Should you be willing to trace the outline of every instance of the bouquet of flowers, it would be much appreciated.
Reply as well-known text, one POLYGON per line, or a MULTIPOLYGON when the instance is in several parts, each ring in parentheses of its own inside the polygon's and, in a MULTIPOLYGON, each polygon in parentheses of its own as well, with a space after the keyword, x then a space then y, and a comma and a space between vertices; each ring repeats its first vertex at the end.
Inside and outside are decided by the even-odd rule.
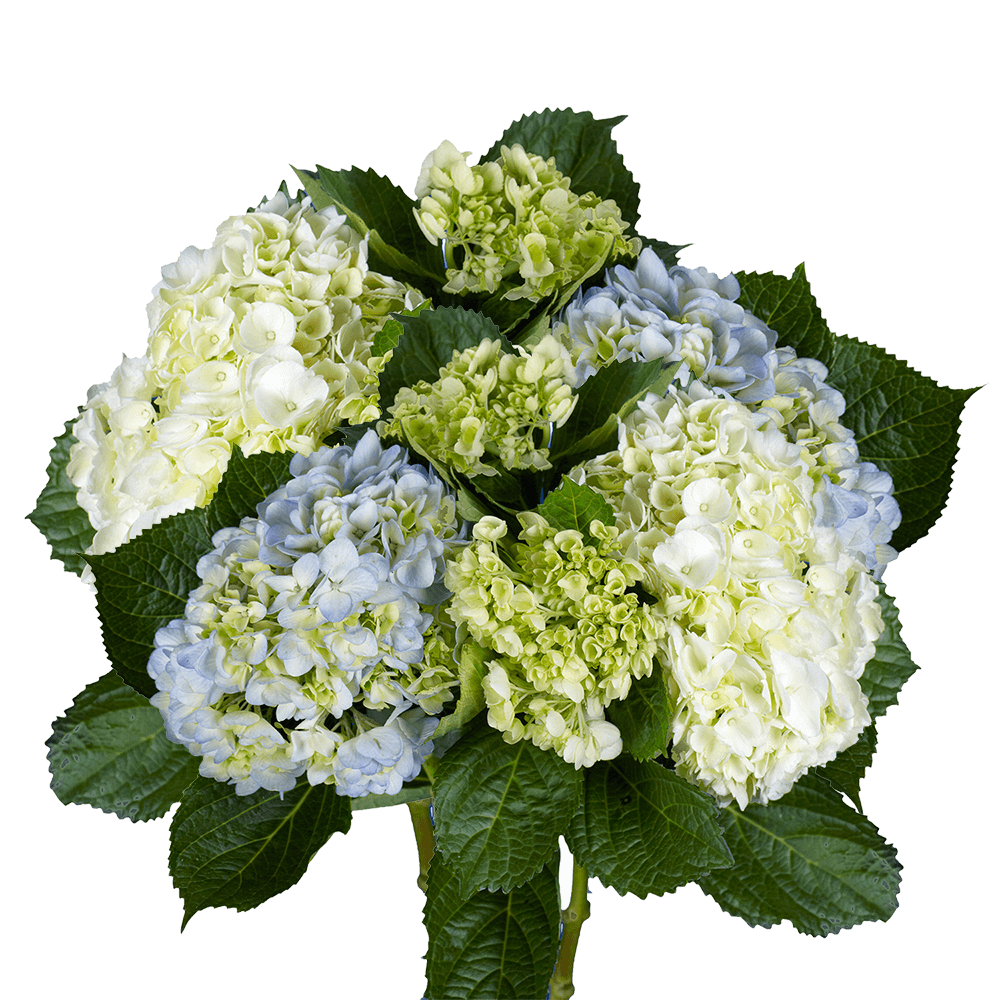
POLYGON ((803 272, 727 275, 677 265, 678 246, 637 234, 639 191, 610 134, 620 120, 549 109, 514 122, 476 164, 446 140, 423 160, 413 198, 372 170, 298 170, 302 191, 287 190, 222 223, 210 249, 187 248, 152 291, 147 349, 94 388, 53 448, 46 486, 31 517, 63 564, 95 588, 111 670, 88 685, 54 725, 48 751, 55 795, 139 822, 173 813, 169 864, 187 921, 204 907, 252 908, 297 882, 318 849, 337 850, 356 810, 407 804, 416 836, 427 933, 427 998, 567 998, 591 876, 622 894, 664 894, 694 880, 727 911, 762 927, 788 920, 803 934, 823 935, 893 914, 900 874, 895 852, 861 810, 859 784, 876 750, 875 726, 914 669, 881 576, 886 564, 930 529, 947 500, 961 408, 972 391, 944 388, 880 349, 829 331, 803 272), (559 902, 559 838, 573 855, 572 898, 559 902))

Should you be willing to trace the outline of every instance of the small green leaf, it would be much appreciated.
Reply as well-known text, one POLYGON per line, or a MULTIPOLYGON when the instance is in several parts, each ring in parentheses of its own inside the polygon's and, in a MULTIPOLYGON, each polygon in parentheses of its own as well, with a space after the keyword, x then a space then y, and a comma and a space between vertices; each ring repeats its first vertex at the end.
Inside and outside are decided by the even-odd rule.
POLYGON ((403 333, 402 323, 390 316, 373 338, 372 355, 383 356, 398 345, 399 338, 403 333))
POLYGON ((444 277, 444 268, 438 247, 426 239, 413 214, 416 203, 387 178, 370 169, 365 170, 355 167, 345 170, 332 170, 318 165, 315 171, 295 170, 317 210, 332 205, 345 214, 350 225, 360 233, 369 237, 368 265, 371 269, 417 285, 430 294, 438 293, 444 277))
POLYGON ((866 771, 871 765, 876 747, 876 725, 872 723, 864 729, 855 743, 838 753, 834 760, 823 766, 816 769, 816 774, 826 779, 835 789, 848 796, 859 812, 863 811, 860 800, 860 782, 866 771))
POLYGON ((726 910, 752 925, 769 927, 787 918, 801 933, 824 936, 869 920, 887 920, 896 908, 901 866, 897 863, 895 850, 883 840, 870 820, 852 810, 830 784, 815 774, 805 774, 783 798, 766 805, 751 805, 741 812, 735 804, 724 808, 721 818, 725 835, 736 862, 731 869, 711 872, 700 880, 700 886, 726 910))
POLYGON ((563 478, 558 488, 547 495, 541 505, 537 508, 537 512, 546 518, 550 525, 558 530, 577 530, 583 534, 585 541, 591 540, 590 526, 594 519, 605 525, 614 525, 615 521, 614 509, 599 493, 585 485, 579 485, 569 479, 563 478))
POLYGON ((452 361, 455 352, 478 346, 484 340, 503 340, 503 350, 514 353, 510 344, 502 337, 495 323, 477 312, 457 307, 445 307, 423 311, 414 316, 398 316, 403 331, 400 339, 405 349, 396 351, 380 375, 380 404, 383 412, 387 411, 394 401, 399 389, 412 386, 421 380, 433 384, 440 376, 440 368, 452 361))
POLYGON ((530 879, 548 860, 575 813, 581 795, 582 775, 553 751, 542 751, 526 740, 509 745, 481 716, 441 760, 435 779, 435 836, 443 860, 459 874, 462 894, 467 897, 481 888, 508 891, 530 879))
POLYGON ((655 763, 637 761, 625 755, 607 762, 599 762, 586 770, 584 801, 565 839, 578 864, 623 895, 628 891, 642 898, 667 893, 713 869, 733 864, 717 818, 719 811, 712 798, 671 771, 655 763))
POLYGON ((501 158, 501 146, 519 143, 527 153, 554 158, 559 171, 570 178, 570 189, 578 195, 593 192, 603 199, 611 199, 616 202, 625 221, 634 227, 639 217, 639 186, 625 164, 611 133, 614 127, 622 122, 626 116, 598 120, 589 112, 575 112, 570 109, 545 110, 524 116, 510 125, 482 158, 481 162, 496 161, 501 158))
POLYGON ((599 370, 577 390, 578 402, 566 423, 555 432, 551 453, 553 461, 560 460, 564 465, 579 456, 590 456, 616 447, 618 422, 634 409, 637 402, 650 392, 664 396, 679 367, 679 363, 664 364, 658 360, 649 362, 627 361, 615 362, 599 370))
POLYGON ((66 569, 79 575, 87 563, 81 553, 89 547, 92 542, 95 532, 87 514, 77 503, 77 489, 66 473, 71 446, 77 442, 71 431, 76 420, 66 421, 64 433, 59 436, 50 452, 50 460, 47 470, 47 482, 37 499, 35 508, 27 517, 46 538, 52 548, 52 558, 62 561, 66 569))
POLYGON ((227 907, 242 911, 251 909, 295 884, 302 877, 311 858, 335 832, 347 833, 351 822, 351 807, 347 797, 337 795, 333 784, 311 785, 302 778, 284 796, 261 789, 248 796, 238 796, 232 786, 205 778, 186 789, 171 825, 169 865, 174 885, 184 900, 183 928, 197 911, 210 907, 227 907))
POLYGON ((675 245, 656 239, 640 237, 642 242, 642 249, 651 248, 668 268, 678 263, 678 253, 691 244, 681 245, 675 245))
POLYGON ((628 694, 625 699, 612 702, 606 710, 607 719, 619 729, 625 750, 636 760, 649 760, 665 753, 669 742, 673 708, 663 673, 657 664, 649 676, 633 680, 628 694))
POLYGON ((405 784, 399 792, 393 795, 371 794, 349 799, 351 808, 354 812, 380 808, 384 808, 427 798, 431 796, 431 787, 429 781, 417 779, 413 782, 405 784))
POLYGON ((112 671, 86 687, 63 716, 53 722, 53 733, 47 742, 52 791, 65 804, 85 804, 136 822, 157 818, 166 814, 198 774, 199 761, 183 747, 167 740, 160 711, 129 687, 112 671))
POLYGON ((908 649, 902 639, 898 612, 893 599, 886 591, 884 585, 880 583, 878 601, 881 609, 884 629, 876 644, 875 656, 866 664, 859 683, 868 701, 868 710, 873 719, 885 714, 888 707, 897 703, 897 696, 904 683, 919 668, 913 663, 908 649))
POLYGON ((429 868, 424 920, 428 935, 428 950, 426 956, 427 1000, 466 1000, 490 997, 494 1000, 543 1000, 556 960, 559 939, 560 907, 556 852, 530 881, 508 893, 482 890, 469 897, 461 892, 460 878, 435 852, 429 868))
POLYGON ((290 463, 292 456, 287 453, 262 453, 246 458, 237 446, 233 451, 222 479, 208 506, 204 508, 207 530, 211 535, 222 528, 238 526, 243 517, 257 517, 257 505, 290 480, 290 463))
POLYGON ((459 697, 452 712, 442 718, 435 731, 432 738, 437 741, 468 723, 486 707, 485 696, 483 690, 483 678, 486 674, 488 661, 494 654, 468 638, 462 644, 459 651, 459 674, 460 688, 459 697))

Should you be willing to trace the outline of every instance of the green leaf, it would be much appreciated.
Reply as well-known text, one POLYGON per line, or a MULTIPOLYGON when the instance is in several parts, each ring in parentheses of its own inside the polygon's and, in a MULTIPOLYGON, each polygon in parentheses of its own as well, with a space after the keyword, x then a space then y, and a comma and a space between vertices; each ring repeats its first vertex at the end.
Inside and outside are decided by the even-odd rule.
POLYGON ((859 683, 868 701, 868 710, 873 719, 885 714, 888 707, 897 703, 897 696, 904 683, 919 668, 913 663, 908 649, 902 639, 898 612, 893 599, 886 591, 884 584, 879 583, 878 601, 882 614, 884 629, 876 644, 875 656, 866 664, 859 683))
POLYGON ((830 784, 814 774, 806 774, 780 800, 764 805, 751 805, 741 812, 734 804, 722 810, 722 825, 736 863, 731 869, 712 872, 700 880, 700 886, 726 910, 753 925, 769 927, 787 918, 801 933, 824 936, 869 920, 887 920, 896 908, 901 869, 894 849, 885 842, 869 819, 851 809, 830 784))
POLYGON ((53 733, 47 742, 52 791, 65 804, 85 804, 136 822, 162 817, 179 800, 186 787, 198 777, 199 761, 183 747, 167 740, 160 712, 128 686, 112 671, 85 688, 64 715, 53 722, 53 733))
POLYGON ((602 451, 613 450, 617 445, 618 420, 625 417, 647 393, 665 394, 679 367, 679 363, 664 364, 658 360, 649 362, 627 361, 615 362, 599 370, 577 390, 578 401, 566 423, 555 432, 551 452, 552 459, 567 464, 580 455, 592 456, 602 451))
POLYGON ((557 168, 571 179, 570 187, 575 194, 593 192, 603 199, 613 199, 621 210, 624 220, 634 227, 639 216, 639 186, 626 166, 611 135, 613 128, 624 120, 625 116, 600 120, 594 118, 590 112, 575 112, 570 109, 545 110, 524 116, 510 125, 482 158, 481 163, 501 159, 501 146, 519 143, 528 153, 555 158, 557 168))
POLYGON ((624 754, 609 762, 599 762, 586 770, 584 801, 565 839, 578 864, 623 895, 628 891, 642 898, 667 893, 713 869, 733 864, 718 821, 719 810, 712 798, 671 771, 655 763, 637 761, 624 754))
POLYGON ((196 571, 197 560, 212 549, 211 534, 207 527, 205 510, 198 509, 171 516, 151 527, 114 552, 87 558, 96 575, 97 607, 101 620, 105 647, 112 664, 122 679, 141 695, 153 697, 157 687, 145 667, 154 648, 155 632, 175 619, 183 618, 189 592, 201 583, 196 571))
POLYGON ((117 673, 137 692, 150 698, 157 690, 145 667, 153 648, 156 630, 183 616, 190 591, 202 583, 195 570, 200 557, 213 549, 212 535, 222 527, 237 526, 243 517, 255 516, 257 504, 289 478, 289 455, 261 454, 246 458, 236 449, 211 503, 206 507, 188 511, 164 519, 113 552, 87 558, 95 573, 98 606, 106 650, 117 673))
POLYGON ((373 338, 372 355, 382 356, 397 346, 400 337, 403 333, 403 328, 398 319, 390 316, 373 338))
POLYGON ((71 446, 77 442, 71 431, 76 418, 66 422, 64 433, 55 439, 47 469, 47 482, 37 499, 35 508, 27 517, 51 544, 52 558, 61 560, 67 570, 80 574, 87 563, 81 553, 92 544, 95 531, 86 512, 76 502, 77 487, 71 482, 66 472, 71 446))
POLYGON ((778 344, 793 347, 800 356, 816 358, 829 368, 829 382, 844 395, 847 407, 841 423, 854 431, 861 461, 871 462, 891 475, 903 521, 892 537, 892 545, 900 551, 925 535, 939 517, 948 497, 958 444, 958 431, 961 409, 975 390, 955 390, 939 385, 880 348, 830 332, 811 293, 802 264, 790 278, 769 274, 738 274, 741 287, 740 303, 778 332, 778 344))
POLYGON ((489 726, 483 714, 441 760, 435 779, 435 831, 437 848, 445 862, 459 874, 462 894, 467 897, 481 888, 509 891, 537 873, 556 849, 558 838, 569 826, 580 799, 583 775, 552 751, 542 751, 526 740, 507 745, 500 733, 489 726))
POLYGON ((370 794, 356 798, 352 797, 349 799, 351 808, 354 812, 372 809, 390 807, 401 804, 428 798, 431 794, 431 786, 427 780, 417 780, 412 783, 404 784, 400 792, 392 795, 370 794))
POLYGON ((681 245, 675 245, 656 239, 641 237, 643 249, 648 248, 652 249, 668 268, 678 263, 678 253, 691 244, 681 245))
POLYGON ((509 893, 482 890, 468 897, 462 894, 459 875, 445 865, 436 852, 429 867, 424 920, 428 935, 426 1000, 465 1000, 488 997, 497 1000, 540 1000, 545 997, 557 956, 560 918, 560 908, 556 853, 535 877, 509 893))
POLYGON ((579 485, 564 477, 558 488, 547 495, 536 511, 547 519, 549 525, 559 530, 576 530, 582 533, 586 542, 591 539, 590 526, 594 519, 606 525, 615 525, 615 513, 610 504, 596 491, 585 485, 579 485))
POLYGON ((864 729, 855 743, 838 753, 834 760, 823 766, 816 769, 816 774, 824 778, 838 791, 848 796, 859 812, 863 811, 860 800, 860 782, 866 771, 871 765, 876 747, 876 731, 874 722, 864 729))
POLYGON ((620 730, 625 751, 638 760, 649 760, 665 753, 670 737, 670 728, 674 707, 671 702, 663 671, 656 665, 649 676, 633 680, 628 694, 625 699, 612 702, 605 711, 608 720, 620 730))
POLYGON ((387 178, 370 169, 365 170, 355 167, 345 170, 332 170, 318 165, 315 171, 295 170, 317 210, 332 205, 345 214, 350 225, 360 233, 369 237, 368 265, 371 269, 417 285, 430 294, 438 293, 444 277, 444 267, 439 248, 428 240, 420 229, 413 214, 416 203, 387 178))
POLYGON ((492 651, 485 649, 468 637, 462 644, 459 650, 459 698, 451 713, 443 717, 434 732, 432 739, 437 742, 454 731, 459 729, 478 715, 486 707, 485 696, 483 690, 483 678, 486 674, 488 661, 494 655, 492 651))
POLYGON ((322 784, 313 786, 301 778, 281 799, 278 793, 261 790, 239 797, 232 786, 206 778, 187 788, 172 822, 169 864, 173 882, 184 900, 182 931, 195 912, 206 908, 224 906, 245 912, 297 883, 313 856, 335 832, 347 833, 351 824, 351 807, 347 797, 337 795, 333 785, 322 784))
POLYGON ((514 353, 513 348, 501 335, 495 323, 477 312, 457 307, 445 307, 423 311, 414 316, 398 316, 403 329, 400 339, 404 349, 395 351, 380 376, 380 404, 384 413, 394 402, 398 389, 415 385, 418 381, 435 382, 440 378, 440 368, 452 361, 455 352, 478 346, 484 340, 503 340, 503 350, 514 353))

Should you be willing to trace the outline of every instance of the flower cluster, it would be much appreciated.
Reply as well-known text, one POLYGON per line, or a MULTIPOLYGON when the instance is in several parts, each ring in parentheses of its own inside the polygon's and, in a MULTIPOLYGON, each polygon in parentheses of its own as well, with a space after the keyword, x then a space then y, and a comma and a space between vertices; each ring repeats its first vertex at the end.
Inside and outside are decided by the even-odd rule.
POLYGON ((617 529, 593 520, 588 538, 579 530, 557 530, 539 513, 524 512, 517 516, 522 528, 518 542, 504 542, 508 526, 497 518, 482 517, 473 530, 474 541, 450 563, 444 581, 453 594, 449 613, 484 647, 493 652, 483 684, 490 725, 502 732, 507 743, 527 738, 542 749, 552 748, 578 768, 617 756, 623 748, 619 731, 604 715, 605 707, 628 694, 633 679, 649 675, 654 668, 654 655, 664 635, 664 625, 629 589, 642 575, 638 564, 621 556, 617 529))
POLYGON ((291 460, 292 479, 258 506, 258 515, 213 536, 214 549, 197 563, 202 585, 190 594, 183 618, 159 630, 148 668, 159 689, 152 703, 161 710, 169 737, 202 758, 201 774, 235 784, 238 795, 262 788, 285 792, 304 773, 311 784, 335 782, 339 794, 393 793, 416 775, 433 746, 429 739, 443 705, 452 698, 457 676, 451 656, 455 630, 433 608, 446 594, 442 582, 446 557, 461 544, 453 497, 434 473, 408 463, 398 446, 383 450, 374 432, 369 430, 355 447, 325 448, 291 460))
POLYGON ((447 266, 445 291, 455 293, 493 293, 505 286, 505 297, 538 299, 591 273, 608 256, 635 255, 639 249, 638 239, 623 236, 627 226, 616 203, 591 193, 577 194, 570 190, 571 179, 556 169, 555 160, 528 153, 519 145, 501 147, 501 159, 471 166, 451 142, 446 141, 426 157, 415 191, 420 204, 413 212, 421 229, 431 243, 443 242, 447 266), (516 274, 521 281, 506 282, 516 274))
POLYGON ((817 517, 816 486, 806 449, 789 441, 765 408, 755 413, 744 404, 703 391, 700 399, 675 390, 666 398, 647 397, 621 425, 618 451, 593 459, 576 471, 575 478, 599 490, 616 510, 626 553, 644 568, 643 585, 658 599, 654 609, 666 621, 669 688, 677 706, 672 724, 673 756, 678 771, 715 794, 722 801, 765 802, 782 796, 806 769, 826 762, 855 740, 871 719, 858 681, 882 628, 876 588, 863 563, 842 546, 836 530, 817 517))
POLYGON ((549 469, 548 446, 552 429, 563 425, 574 409, 568 353, 549 334, 529 351, 517 346, 515 355, 503 352, 502 341, 484 340, 476 347, 454 352, 453 360, 440 369, 440 377, 434 384, 421 381, 400 390, 389 410, 392 420, 380 425, 380 433, 405 438, 411 446, 433 462, 468 475, 497 475, 498 466, 508 470, 549 469))
POLYGON ((767 399, 775 393, 774 377, 778 364, 775 332, 736 302, 741 289, 733 274, 721 279, 704 268, 692 269, 676 266, 668 269, 651 248, 643 249, 633 270, 619 264, 607 272, 606 283, 578 294, 554 325, 553 332, 569 349, 574 363, 576 384, 580 384, 602 367, 623 360, 683 362, 680 378, 690 375, 723 390, 745 403, 767 399))
POLYGON ((367 270, 365 243, 332 208, 314 212, 308 202, 291 202, 281 193, 257 210, 223 222, 210 249, 187 248, 176 263, 165 267, 148 310, 150 333, 145 357, 125 360, 108 383, 92 387, 86 408, 72 430, 77 440, 68 472, 97 532, 92 551, 105 553, 168 514, 205 503, 213 494, 235 445, 247 455, 262 451, 310 451, 340 422, 360 423, 378 416, 378 373, 385 360, 371 355, 371 340, 390 311, 414 307, 423 297, 399 282, 367 270))

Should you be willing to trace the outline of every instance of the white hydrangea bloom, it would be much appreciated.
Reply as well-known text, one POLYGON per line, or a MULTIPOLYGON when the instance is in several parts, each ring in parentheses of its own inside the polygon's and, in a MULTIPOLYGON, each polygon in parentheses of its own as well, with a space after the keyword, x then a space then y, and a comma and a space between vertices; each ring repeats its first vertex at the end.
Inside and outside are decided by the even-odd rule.
POLYGON ((92 388, 85 411, 75 425, 69 474, 97 532, 92 552, 108 552, 164 516, 205 503, 212 496, 236 445, 247 455, 263 451, 312 452, 331 428, 342 422, 361 423, 378 417, 378 374, 384 359, 371 356, 372 338, 391 311, 415 307, 423 299, 418 292, 368 269, 366 242, 332 209, 314 211, 308 202, 292 202, 281 194, 254 211, 223 222, 210 249, 187 248, 174 264, 165 266, 148 309, 150 332, 145 358, 125 360, 108 383, 92 388))
POLYGON ((672 724, 673 755, 678 771, 725 802, 766 802, 780 797, 806 769, 827 762, 855 740, 871 719, 858 681, 882 630, 876 587, 866 567, 818 517, 813 459, 805 448, 788 440, 767 409, 758 410, 702 390, 700 398, 677 391, 665 399, 649 395, 620 427, 619 450, 589 461, 574 476, 602 492, 615 508, 626 554, 647 569, 644 585, 657 600, 656 608, 668 621, 664 660, 676 709, 672 724))
POLYGON ((285 792, 304 774, 311 783, 337 783, 338 793, 354 796, 392 790, 414 777, 433 748, 428 738, 457 683, 453 628, 432 607, 448 593, 441 585, 446 557, 461 544, 454 499, 434 473, 410 464, 398 446, 383 450, 373 430, 354 447, 326 448, 291 460, 292 479, 258 506, 258 516, 216 533, 213 548, 196 565, 202 585, 190 594, 183 617, 158 630, 148 668, 159 692, 151 701, 162 713, 168 737, 202 758, 201 774, 235 784, 238 795, 261 788, 285 792))

